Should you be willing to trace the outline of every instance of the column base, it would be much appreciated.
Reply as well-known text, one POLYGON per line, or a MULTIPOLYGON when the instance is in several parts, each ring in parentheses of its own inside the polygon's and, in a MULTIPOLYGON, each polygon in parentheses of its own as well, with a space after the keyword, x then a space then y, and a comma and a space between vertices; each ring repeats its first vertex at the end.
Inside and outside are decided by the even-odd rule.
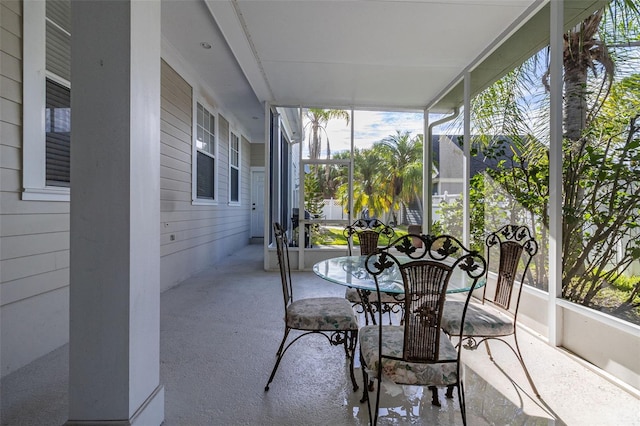
POLYGON ((160 426, 164 421, 164 385, 159 385, 147 399, 138 409, 130 419, 122 420, 68 420, 64 426, 154 426, 160 426))

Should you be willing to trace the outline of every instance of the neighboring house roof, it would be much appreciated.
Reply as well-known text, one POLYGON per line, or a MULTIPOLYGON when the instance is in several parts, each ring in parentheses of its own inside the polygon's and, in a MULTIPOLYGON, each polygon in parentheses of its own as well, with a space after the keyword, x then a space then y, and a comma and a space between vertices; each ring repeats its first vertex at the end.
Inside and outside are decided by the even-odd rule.
MULTIPOLYGON (((438 172, 435 178, 440 178, 443 169, 450 165, 455 165, 458 157, 450 158, 446 153, 453 149, 459 151, 460 159, 462 155, 462 148, 459 142, 464 137, 461 135, 432 135, 432 142, 433 156, 438 172), (441 149, 441 144, 448 143, 449 150, 445 149, 441 149), (441 158, 441 150, 443 156, 447 157, 441 158)), ((487 169, 496 169, 500 161, 512 158, 513 154, 512 149, 507 149, 514 144, 508 136, 496 136, 495 146, 503 145, 506 149, 494 156, 486 156, 482 150, 478 150, 471 156, 471 177, 487 169)))

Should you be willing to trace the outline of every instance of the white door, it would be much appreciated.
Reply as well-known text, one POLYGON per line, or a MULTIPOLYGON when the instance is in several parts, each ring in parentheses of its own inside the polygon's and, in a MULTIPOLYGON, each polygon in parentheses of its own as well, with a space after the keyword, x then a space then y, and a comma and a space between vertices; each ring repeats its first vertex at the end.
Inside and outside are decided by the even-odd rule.
POLYGON ((264 192, 265 176, 264 171, 251 171, 251 201, 252 205, 251 216, 251 237, 264 237, 264 192))

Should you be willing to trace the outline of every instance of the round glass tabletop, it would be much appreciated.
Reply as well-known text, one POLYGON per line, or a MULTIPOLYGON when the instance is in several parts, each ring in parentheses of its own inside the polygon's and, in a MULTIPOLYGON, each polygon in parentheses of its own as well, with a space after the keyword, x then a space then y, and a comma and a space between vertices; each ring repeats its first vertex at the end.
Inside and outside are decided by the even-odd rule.
MULTIPOLYGON (((324 260, 319 262, 314 265, 313 270, 315 274, 324 279, 333 283, 359 289, 375 291, 376 287, 373 276, 368 272, 365 266, 365 262, 368 256, 342 256, 324 260)), ((402 279, 399 268, 395 264, 378 276, 378 281, 380 286, 380 290, 387 293, 404 293, 404 288, 402 279)), ((447 293, 456 293, 469 291, 473 281, 456 268, 451 278, 447 289, 447 293)), ((402 256, 396 256, 401 263, 411 261, 410 257, 402 256)), ((484 285, 484 279, 481 279, 476 286, 476 289, 484 285)))

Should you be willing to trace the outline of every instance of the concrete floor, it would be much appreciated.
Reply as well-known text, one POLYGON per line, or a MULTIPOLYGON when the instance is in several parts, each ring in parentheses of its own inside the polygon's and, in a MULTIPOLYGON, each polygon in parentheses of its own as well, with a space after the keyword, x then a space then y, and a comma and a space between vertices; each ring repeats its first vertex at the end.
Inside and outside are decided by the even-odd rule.
MULTIPOLYGON (((281 290, 278 273, 262 271, 262 246, 253 245, 161 295, 161 381, 165 387, 165 425, 367 425, 366 405, 360 404, 361 391, 352 391, 342 347, 331 347, 320 337, 308 337, 298 342, 286 353, 268 393, 264 390, 283 331, 281 290)), ((561 351, 551 348, 537 337, 521 332, 521 349, 542 397, 535 398, 515 357, 501 343, 492 344, 496 363, 490 362, 484 350, 464 351, 468 425, 640 425, 640 399, 622 390, 561 351)), ((4 378, 1 385, 1 425, 62 425, 67 419, 68 347, 64 346, 4 378)), ((448 401, 441 394, 442 408, 430 405, 430 394, 419 387, 384 387, 380 425, 462 424, 457 401, 448 401)), ((294 295, 298 298, 319 295, 344 295, 344 288, 321 280, 309 272, 294 273, 294 295)), ((358 363, 356 374, 360 383, 362 378, 358 363)))

